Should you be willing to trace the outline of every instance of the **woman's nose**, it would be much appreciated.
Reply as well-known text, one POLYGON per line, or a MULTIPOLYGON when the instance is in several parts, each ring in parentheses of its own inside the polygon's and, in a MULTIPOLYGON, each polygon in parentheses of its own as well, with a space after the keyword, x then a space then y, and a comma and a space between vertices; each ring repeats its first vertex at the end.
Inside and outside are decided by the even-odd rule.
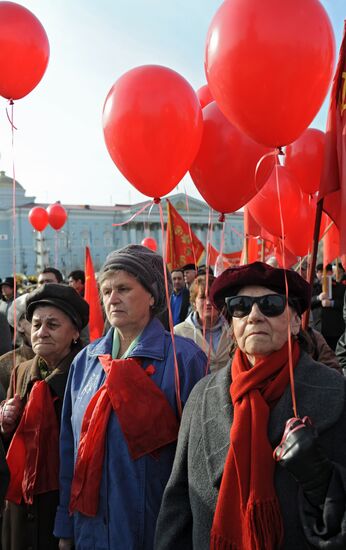
POLYGON ((257 303, 253 303, 251 310, 248 316, 248 320, 251 321, 256 321, 263 318, 263 315, 260 310, 257 303))

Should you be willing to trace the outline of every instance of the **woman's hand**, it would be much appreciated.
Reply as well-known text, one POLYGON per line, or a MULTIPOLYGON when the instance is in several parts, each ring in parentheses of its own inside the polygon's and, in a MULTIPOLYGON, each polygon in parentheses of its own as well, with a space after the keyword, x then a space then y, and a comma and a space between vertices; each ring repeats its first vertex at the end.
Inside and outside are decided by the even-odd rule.
POLYGON ((23 409, 23 404, 21 399, 19 395, 16 393, 14 397, 7 400, 3 403, 1 410, 0 420, 1 426, 1 432, 5 435, 10 433, 14 431, 17 425, 18 421, 23 409))
POLYGON ((64 538, 60 538, 59 543, 59 550, 71 550, 74 546, 74 544, 73 539, 69 538, 68 539, 64 538))

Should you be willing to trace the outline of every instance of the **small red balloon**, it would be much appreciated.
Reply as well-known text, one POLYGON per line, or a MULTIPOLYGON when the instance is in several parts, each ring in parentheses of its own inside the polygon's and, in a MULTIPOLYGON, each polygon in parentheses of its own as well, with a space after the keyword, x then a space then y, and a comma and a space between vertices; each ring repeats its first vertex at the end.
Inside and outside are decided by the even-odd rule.
POLYGON ((188 82, 180 74, 166 67, 149 65, 132 69, 119 78, 108 93, 103 110, 103 127, 106 146, 113 161, 121 172, 137 190, 150 197, 162 197, 174 189, 190 167, 197 153, 201 140, 203 125, 200 105, 196 94, 188 82))
POLYGON ((19 99, 25 96, 33 90, 43 77, 48 63, 50 50, 47 36, 45 30, 40 22, 33 13, 24 7, 13 2, 1 1, 0 6, 0 95, 8 99, 19 99))
POLYGON ((285 165, 292 173, 295 177, 303 192, 309 194, 313 194, 318 192, 324 155, 325 141, 325 133, 317 129, 309 128, 295 141, 286 147, 285 165))
POLYGON ((273 235, 280 238, 282 235, 278 189, 277 191, 276 170, 278 171, 278 176, 281 208, 283 220, 284 231, 284 235, 287 235, 295 224, 301 201, 302 194, 293 176, 285 166, 277 166, 266 183, 253 199, 248 203, 248 208, 250 213, 257 223, 273 235))
POLYGON ((196 94, 199 100, 201 107, 203 108, 213 101, 214 101, 209 89, 208 85, 202 85, 196 92, 196 94))
POLYGON ((50 224, 52 228, 56 230, 60 230, 64 225, 67 219, 67 213, 65 209, 61 204, 57 203, 54 204, 47 207, 48 217, 49 224, 50 224))
POLYGON ((256 177, 256 168, 258 161, 271 150, 255 142, 227 120, 218 107, 215 101, 203 108, 203 134, 200 149, 190 169, 191 176, 197 188, 207 203, 218 212, 227 213, 236 211, 247 203, 265 183, 270 175, 274 165, 274 156, 263 159, 256 177))
POLYGON ((30 210, 28 217, 29 221, 33 227, 36 231, 43 231, 46 227, 48 224, 48 214, 47 212, 44 208, 40 207, 35 207, 30 210))
POLYGON ((146 247, 152 250, 152 251, 156 251, 157 249, 157 244, 156 240, 150 237, 146 237, 141 241, 141 245, 146 247))
POLYGON ((319 110, 326 95, 333 74, 335 50, 333 29, 325 9, 319 0, 291 0, 279 2, 275 0, 226 0, 220 6, 210 25, 207 38, 205 60, 205 69, 210 92, 227 118, 253 139, 268 146, 282 146, 293 142, 310 124, 319 110))

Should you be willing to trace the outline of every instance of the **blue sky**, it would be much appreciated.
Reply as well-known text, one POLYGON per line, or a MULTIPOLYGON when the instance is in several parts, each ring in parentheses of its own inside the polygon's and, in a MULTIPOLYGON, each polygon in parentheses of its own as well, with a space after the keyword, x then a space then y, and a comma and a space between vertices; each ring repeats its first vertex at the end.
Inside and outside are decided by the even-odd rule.
MULTIPOLYGON (((51 55, 47 71, 38 87, 26 97, 15 103, 15 125, 19 128, 15 133, 14 158, 16 177, 26 189, 28 195, 35 195, 38 201, 52 202, 59 200, 64 204, 110 204, 135 202, 144 198, 120 174, 111 160, 104 144, 101 119, 104 100, 113 83, 125 72, 135 66, 152 63, 165 65, 179 72, 196 88, 205 83, 203 63, 205 38, 210 22, 222 0, 97 0, 24 0, 18 2, 29 9, 38 17, 45 28, 50 41, 51 55)), ((5 114, 6 101, 0 98, 0 169, 12 174, 11 130, 5 114)), ((331 19, 336 37, 337 53, 339 49, 346 10, 345 0, 322 0, 331 19)), ((312 126, 325 129, 327 107, 326 102, 312 126)), ((189 194, 200 197, 192 182, 187 177, 178 189, 183 192, 185 186, 189 194)))

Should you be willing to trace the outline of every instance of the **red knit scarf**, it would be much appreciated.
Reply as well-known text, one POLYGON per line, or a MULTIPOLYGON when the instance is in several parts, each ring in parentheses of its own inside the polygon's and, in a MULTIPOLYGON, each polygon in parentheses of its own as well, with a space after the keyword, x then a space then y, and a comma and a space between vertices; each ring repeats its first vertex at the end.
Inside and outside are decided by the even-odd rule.
POLYGON ((58 478, 59 470, 59 428, 52 395, 48 385, 44 380, 35 382, 32 388, 19 424, 10 445, 7 455, 7 461, 10 471, 10 484, 7 492, 6 499, 17 504, 21 502, 23 497, 25 504, 32 504, 34 495, 45 493, 51 491, 58 490, 59 486, 58 478))
POLYGON ((70 512, 78 511, 88 516, 96 516, 98 508, 98 498, 104 458, 106 432, 110 413, 114 410, 127 443, 131 457, 134 461, 144 455, 149 454, 176 440, 178 431, 178 421, 165 395, 149 377, 156 370, 152 365, 145 369, 140 366, 140 361, 132 358, 113 360, 110 355, 98 356, 101 363, 107 375, 105 382, 92 398, 84 414, 79 445, 71 491, 70 512))
MULTIPOLYGON (((245 354, 238 349, 235 354, 232 364, 232 380, 230 392, 234 408, 234 418, 230 434, 231 443, 226 460, 212 528, 210 549, 215 550, 277 550, 283 541, 283 527, 280 509, 274 486, 274 471, 275 463, 272 456, 273 450, 267 436, 270 409, 281 396, 289 383, 288 344, 286 343, 280 350, 258 360, 252 368, 245 354)), ((300 352, 298 342, 293 342, 293 365, 296 366, 300 352)))

